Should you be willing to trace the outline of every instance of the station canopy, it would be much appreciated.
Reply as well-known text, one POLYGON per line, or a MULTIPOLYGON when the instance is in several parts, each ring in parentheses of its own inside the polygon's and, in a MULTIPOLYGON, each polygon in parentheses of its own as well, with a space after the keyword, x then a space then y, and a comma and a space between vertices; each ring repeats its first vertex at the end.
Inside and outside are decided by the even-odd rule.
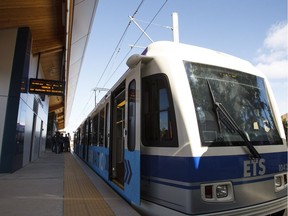
POLYGON ((49 80, 57 80, 66 82, 64 96, 58 95, 50 96, 49 108, 49 112, 54 112, 56 115, 56 121, 58 124, 58 129, 64 129, 68 123, 72 107, 78 79, 89 35, 98 4, 98 0, 37 0, 0 0, 0 29, 16 28, 23 27, 29 27, 32 34, 32 55, 40 58, 40 62, 44 75, 44 79, 49 80))

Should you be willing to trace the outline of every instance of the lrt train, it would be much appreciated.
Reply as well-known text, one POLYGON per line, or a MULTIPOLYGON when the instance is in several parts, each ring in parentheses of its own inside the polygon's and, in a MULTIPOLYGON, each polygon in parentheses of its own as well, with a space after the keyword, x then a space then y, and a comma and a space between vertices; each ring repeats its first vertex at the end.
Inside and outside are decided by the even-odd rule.
POLYGON ((127 61, 128 70, 92 111, 75 132, 74 151, 82 159, 116 191, 143 215, 278 215, 283 215, 287 208, 287 143, 278 109, 267 78, 247 61, 219 52, 194 46, 171 42, 160 41, 150 44, 142 54, 134 54, 127 61))

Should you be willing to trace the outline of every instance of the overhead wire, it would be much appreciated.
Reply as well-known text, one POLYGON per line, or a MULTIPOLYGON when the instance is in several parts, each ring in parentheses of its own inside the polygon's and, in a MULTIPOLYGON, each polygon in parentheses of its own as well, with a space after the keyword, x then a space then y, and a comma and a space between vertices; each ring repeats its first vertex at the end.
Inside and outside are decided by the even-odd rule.
MULTIPOLYGON (((152 25, 164 28, 168 29, 172 29, 172 27, 167 25, 164 25, 156 23, 151 23, 151 25, 152 25)), ((136 19, 133 20, 147 24, 150 22, 143 20, 134 18, 136 19)))
MULTIPOLYGON (((108 62, 97 83, 96 86, 98 86, 98 85, 102 79, 104 74, 105 74, 105 73, 113 58, 115 54, 119 53, 120 49, 120 44, 123 42, 124 38, 125 37, 129 27, 131 23, 131 21, 129 21, 125 29, 116 46, 113 53, 110 58, 108 62)), ((137 13, 142 5, 144 1, 145 0, 142 0, 133 14, 132 17, 134 17, 137 13)))
MULTIPOLYGON (((126 27, 117 44, 109 60, 96 85, 96 88, 102 79, 108 67, 113 59, 113 57, 119 53, 122 45, 122 43, 127 33, 129 27, 131 23, 131 21, 130 20, 126 27)), ((89 104, 93 96, 92 91, 88 100, 82 110, 78 116, 78 119, 76 121, 80 120, 81 116, 83 115, 89 104)), ((138 12, 144 1, 145 0, 141 0, 140 4, 138 6, 132 15, 133 19, 138 12)), ((96 92, 95 93, 96 95, 96 92)))
MULTIPOLYGON (((165 1, 159 9, 152 19, 141 34, 140 35, 133 45, 131 46, 129 51, 126 54, 122 60, 118 65, 114 71, 110 76, 107 81, 104 85, 104 87, 106 86, 109 81, 116 72, 120 66, 121 66, 124 61, 128 56, 132 50, 141 38, 146 31, 150 26, 155 19, 164 7, 168 1, 169 0, 165 0, 165 1)), ((128 22, 131 23, 131 22, 132 21, 128 22)), ((133 19, 133 16, 132 17, 133 19)))
MULTIPOLYGON (((127 25, 117 44, 108 62, 105 67, 105 68, 100 77, 96 85, 96 87, 98 86, 103 77, 103 76, 107 70, 107 69, 111 63, 113 59, 115 55, 117 56, 120 51, 122 44, 123 41, 127 33, 129 27, 131 23, 131 20, 127 25)), ((79 116, 79 118, 80 118, 87 108, 92 98, 93 95, 92 92, 87 102, 83 108, 79 116)), ((137 14, 144 1, 145 0, 141 0, 140 4, 138 6, 134 12, 132 16, 133 18, 137 14)), ((114 64, 113 62, 112 66, 112 68, 114 64)), ((96 92, 95 93, 96 95, 96 92)))
MULTIPOLYGON (((155 19, 161 11, 168 1, 169 0, 165 0, 165 1, 161 7, 159 9, 150 22, 146 27, 139 37, 138 38, 132 47, 132 49, 134 45, 135 46, 146 31, 150 26, 155 19)), ((130 49, 129 54, 131 51, 130 49)))
MULTIPOLYGON (((105 67, 105 68, 100 77, 96 85, 96 87, 98 86, 103 77, 112 61, 114 56, 119 54, 118 53, 120 52, 123 41, 127 33, 129 27, 131 23, 131 20, 130 20, 127 25, 116 46, 108 62, 105 67)), ((144 30, 144 32, 142 32, 134 44, 126 54, 125 56, 110 76, 107 81, 104 85, 103 87, 105 87, 109 81, 122 64, 127 57, 143 35, 146 30, 147 30, 154 20, 156 18, 167 2, 169 0, 165 0, 165 1, 149 23, 144 30)), ((91 93, 90 96, 87 102, 83 108, 79 116, 79 118, 80 118, 88 106, 91 100, 93 95, 91 91, 91 93)), ((132 16, 133 19, 138 12, 142 5, 144 1, 145 0, 142 0, 135 11, 132 16)))

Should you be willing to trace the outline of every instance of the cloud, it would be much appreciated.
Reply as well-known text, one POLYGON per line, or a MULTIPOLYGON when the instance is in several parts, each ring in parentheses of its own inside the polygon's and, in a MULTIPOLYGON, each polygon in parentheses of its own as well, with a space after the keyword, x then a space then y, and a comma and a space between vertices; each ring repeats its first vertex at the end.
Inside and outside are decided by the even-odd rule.
POLYGON ((268 62, 261 63, 263 62, 261 62, 256 65, 257 68, 261 71, 270 79, 278 79, 287 78, 288 76, 288 64, 286 59, 279 61, 274 61, 270 63, 268 62))
POLYGON ((287 38, 288 34, 288 30, 287 23, 282 22, 274 25, 269 29, 266 37, 261 48, 257 52, 257 56, 255 60, 256 62, 256 67, 264 73, 270 79, 281 79, 286 78, 287 80, 288 74, 288 55, 287 51, 288 45, 288 40, 287 38))
POLYGON ((287 49, 287 23, 281 23, 274 25, 269 29, 268 34, 268 35, 264 41, 264 46, 271 49, 287 49))
POLYGON ((257 56, 254 60, 256 67, 265 74, 268 78, 275 96, 279 109, 280 113, 283 114, 288 112, 287 100, 288 96, 288 35, 288 31, 287 22, 282 22, 274 25, 269 29, 261 47, 257 51, 257 56))

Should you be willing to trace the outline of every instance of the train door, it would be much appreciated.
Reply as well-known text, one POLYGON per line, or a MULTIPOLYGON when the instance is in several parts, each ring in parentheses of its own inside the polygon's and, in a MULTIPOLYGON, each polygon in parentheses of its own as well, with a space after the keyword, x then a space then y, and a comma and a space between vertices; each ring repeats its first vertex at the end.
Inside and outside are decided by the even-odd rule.
POLYGON ((141 115, 140 111, 141 91, 141 62, 139 62, 134 69, 130 69, 131 73, 127 76, 126 81, 126 97, 127 101, 126 116, 125 120, 126 124, 125 149, 124 161, 125 163, 125 175, 124 179, 125 187, 125 193, 130 200, 136 205, 140 205, 140 152, 141 134, 140 121, 141 115))
POLYGON ((83 150, 83 159, 88 162, 89 148, 89 142, 90 136, 89 138, 90 128, 90 118, 89 118, 85 121, 84 126, 84 135, 83 150))
POLYGON ((140 64, 133 69, 125 81, 118 86, 112 94, 111 127, 111 154, 110 159, 111 163, 110 170, 110 179, 122 190, 123 194, 128 200, 136 205, 140 205, 140 130, 140 88, 141 90, 140 81, 140 64))
POLYGON ((113 93, 111 102, 112 106, 111 115, 112 113, 111 132, 111 155, 110 159, 111 163, 110 170, 110 179, 117 185, 122 189, 124 188, 124 139, 125 133, 124 135, 125 127, 125 108, 126 104, 125 95, 125 83, 123 82, 113 93))

